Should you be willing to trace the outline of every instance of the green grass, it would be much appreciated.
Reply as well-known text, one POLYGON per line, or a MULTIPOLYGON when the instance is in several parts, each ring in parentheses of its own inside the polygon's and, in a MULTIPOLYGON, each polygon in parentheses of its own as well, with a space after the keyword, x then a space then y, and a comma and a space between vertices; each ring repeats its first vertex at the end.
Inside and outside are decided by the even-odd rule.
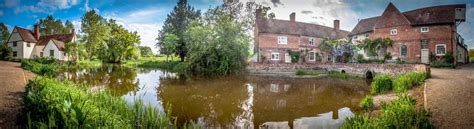
POLYGON ((25 59, 21 61, 21 67, 25 69, 42 76, 53 76, 58 73, 65 70, 70 69, 85 69, 89 68, 98 67, 102 65, 103 64, 99 61, 88 61, 68 62, 61 63, 57 60, 52 58, 37 58, 33 59, 25 59))
POLYGON ((392 82, 392 77, 389 75, 383 74, 385 75, 381 75, 375 76, 371 85, 371 93, 374 94, 382 93, 388 91, 392 90, 392 86, 393 80, 392 82))
POLYGON ((145 106, 139 99, 130 107, 122 98, 114 96, 107 92, 91 92, 71 82, 67 81, 61 82, 51 78, 43 77, 38 77, 29 82, 26 88, 26 93, 23 97, 22 101, 23 107, 24 119, 29 128, 176 128, 176 126, 173 127, 171 116, 159 112, 156 108, 149 106, 145 106))
POLYGON ((399 76, 395 79, 393 85, 393 90, 398 93, 401 93, 406 91, 410 89, 415 86, 420 85, 428 78, 428 75, 426 73, 413 72, 409 73, 403 74, 399 76))
POLYGON ((344 123, 341 127, 343 129, 383 129, 387 128, 392 129, 412 129, 416 128, 421 129, 430 129, 434 127, 429 120, 430 113, 422 109, 416 109, 416 101, 412 98, 405 94, 403 94, 398 96, 398 99, 394 100, 389 104, 382 104, 382 108, 379 113, 373 116, 370 116, 366 113, 361 114, 357 114, 353 117, 346 119, 344 123))
POLYGON ((370 95, 366 95, 368 96, 365 96, 359 104, 359 107, 365 110, 369 110, 374 107, 373 97, 370 95))

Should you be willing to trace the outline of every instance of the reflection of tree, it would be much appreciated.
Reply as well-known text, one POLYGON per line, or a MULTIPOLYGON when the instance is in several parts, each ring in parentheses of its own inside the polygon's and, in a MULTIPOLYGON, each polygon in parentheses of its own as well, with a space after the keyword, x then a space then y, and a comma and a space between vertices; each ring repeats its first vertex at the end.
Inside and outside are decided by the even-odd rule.
MULTIPOLYGON (((248 98, 247 87, 245 84, 245 79, 242 77, 229 77, 214 79, 208 79, 186 80, 181 75, 176 78, 164 78, 160 79, 160 85, 158 89, 158 95, 161 99, 164 105, 170 104, 172 108, 172 116, 178 117, 178 121, 181 125, 188 120, 198 121, 199 119, 206 123, 206 126, 221 126, 225 127, 232 124, 235 120, 243 111, 240 105, 248 98)), ((170 106, 164 106, 165 110, 169 110, 170 106)))
POLYGON ((275 77, 249 76, 248 80, 254 87, 254 103, 252 108, 254 115, 254 127, 257 127, 263 123, 270 122, 288 121, 289 126, 293 125, 292 120, 303 117, 312 117, 322 113, 333 111, 334 112, 343 107, 348 107, 352 109, 356 109, 360 98, 368 91, 368 87, 364 81, 365 80, 344 80, 332 78, 310 79, 299 79, 275 77))
POLYGON ((113 94, 118 96, 122 96, 130 92, 137 92, 139 89, 139 82, 134 79, 137 77, 137 71, 133 69, 118 65, 104 65, 103 67, 84 70, 82 71, 72 70, 62 75, 64 76, 68 75, 67 78, 77 83, 80 83, 95 87, 103 87, 109 89, 113 94))

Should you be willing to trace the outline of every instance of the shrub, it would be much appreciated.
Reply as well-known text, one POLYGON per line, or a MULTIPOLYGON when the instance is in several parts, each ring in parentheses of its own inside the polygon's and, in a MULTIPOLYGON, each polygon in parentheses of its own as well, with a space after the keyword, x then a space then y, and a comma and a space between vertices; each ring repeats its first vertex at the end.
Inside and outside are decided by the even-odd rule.
POLYGON ((375 76, 375 77, 371 85, 371 93, 374 94, 380 93, 391 90, 392 88, 392 79, 390 75, 378 75, 380 76, 375 76))
POLYGON ((455 68, 455 65, 451 63, 442 62, 438 61, 435 61, 431 63, 430 66, 436 68, 455 68))
POLYGON ((443 57, 445 63, 453 63, 454 62, 454 58, 452 54, 450 53, 446 53, 443 57))
POLYGON ((358 63, 367 63, 368 61, 363 58, 365 57, 361 54, 358 54, 356 58, 358 63))
POLYGON ((371 107, 372 109, 374 105, 373 98, 373 97, 369 95, 368 95, 366 96, 362 99, 362 100, 359 105, 362 109, 367 110, 371 109, 371 107))
POLYGON ((368 115, 355 115, 355 116, 347 118, 345 120, 343 124, 340 128, 343 129, 371 129, 375 128, 371 121, 372 121, 371 117, 368 115))
POLYGON ((122 98, 114 96, 107 92, 87 92, 71 82, 68 81, 60 82, 54 79, 42 77, 39 77, 29 82, 26 88, 26 93, 23 97, 22 101, 23 107, 23 111, 27 117, 25 121, 28 121, 28 126, 31 128, 40 128, 44 127, 55 128, 97 128, 106 127, 135 128, 168 128, 171 122, 168 116, 162 114, 156 109, 152 107, 145 107, 141 101, 135 101, 136 103, 129 108, 127 104, 122 98))
POLYGON ((53 76, 62 69, 64 68, 58 62, 58 61, 52 58, 37 58, 33 59, 25 59, 21 61, 21 65, 22 67, 23 68, 39 75, 46 76, 53 76))
POLYGON ((307 73, 305 71, 301 70, 297 70, 295 73, 295 75, 305 75, 307 73))
POLYGON ((415 72, 412 72, 404 74, 401 75, 394 81, 393 90, 399 93, 406 91, 414 86, 422 84, 427 78, 427 74, 423 72, 424 73, 415 72))

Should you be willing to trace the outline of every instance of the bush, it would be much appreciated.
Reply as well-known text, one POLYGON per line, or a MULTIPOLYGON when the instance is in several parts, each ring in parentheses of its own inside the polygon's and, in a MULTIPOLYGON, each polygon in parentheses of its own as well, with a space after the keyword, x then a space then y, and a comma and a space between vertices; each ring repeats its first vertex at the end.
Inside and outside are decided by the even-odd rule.
POLYGON ((149 106, 145 107, 141 101, 137 101, 133 106, 129 107, 125 101, 122 98, 113 96, 107 92, 87 92, 71 82, 68 81, 60 82, 54 79, 42 77, 39 77, 29 82, 26 88, 26 93, 23 97, 22 101, 24 114, 28 117, 23 119, 28 122, 28 128, 42 128, 46 127, 53 128, 92 128, 109 127, 132 128, 168 128, 171 122, 170 117, 163 114, 160 114, 158 110, 149 106))
POLYGON ((454 62, 454 58, 452 54, 451 56, 451 53, 446 53, 443 57, 445 63, 453 63, 454 62))
POLYGON ((295 73, 295 75, 305 75, 307 73, 305 71, 301 70, 297 70, 295 73))
POLYGON ((442 62, 438 61, 435 61, 431 63, 430 66, 434 68, 455 68, 455 65, 451 63, 442 62))
POLYGON ((12 58, 13 54, 13 52, 12 48, 7 45, 7 43, 0 43, 0 60, 10 60, 12 58))
POLYGON ((401 129, 410 129, 414 128, 425 129, 429 129, 434 128, 429 120, 430 114, 426 111, 422 109, 416 109, 416 101, 412 98, 405 94, 397 96, 400 97, 390 103, 392 104, 382 104, 382 108, 379 114, 371 117, 365 114, 357 114, 353 117, 346 119, 344 123, 341 127, 343 129, 362 129, 373 128, 380 129, 378 128, 401 129))
POLYGON ((427 79, 427 74, 423 72, 424 73, 415 72, 411 72, 409 73, 403 74, 398 77, 394 82, 393 89, 394 91, 400 93, 412 88, 413 86, 420 85, 427 79))
POLYGON ((21 64, 22 68, 23 68, 39 75, 46 76, 53 76, 63 68, 58 62, 58 61, 52 58, 36 58, 34 59, 25 59, 21 61, 21 64))
POLYGON ((373 97, 369 95, 365 96, 362 100, 359 105, 362 109, 366 110, 370 110, 374 106, 373 97))
POLYGON ((371 93, 374 94, 380 93, 391 90, 392 88, 392 79, 390 75, 378 75, 380 76, 375 76, 375 77, 371 85, 371 93))

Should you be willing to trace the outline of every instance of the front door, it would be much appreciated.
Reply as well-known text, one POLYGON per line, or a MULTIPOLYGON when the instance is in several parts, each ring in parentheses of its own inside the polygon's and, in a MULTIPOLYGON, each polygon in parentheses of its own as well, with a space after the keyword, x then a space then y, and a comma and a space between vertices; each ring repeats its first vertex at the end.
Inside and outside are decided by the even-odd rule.
POLYGON ((285 63, 291 63, 291 58, 289 54, 287 52, 285 55, 285 63))
POLYGON ((421 62, 425 64, 429 64, 429 50, 427 49, 421 49, 421 62))

